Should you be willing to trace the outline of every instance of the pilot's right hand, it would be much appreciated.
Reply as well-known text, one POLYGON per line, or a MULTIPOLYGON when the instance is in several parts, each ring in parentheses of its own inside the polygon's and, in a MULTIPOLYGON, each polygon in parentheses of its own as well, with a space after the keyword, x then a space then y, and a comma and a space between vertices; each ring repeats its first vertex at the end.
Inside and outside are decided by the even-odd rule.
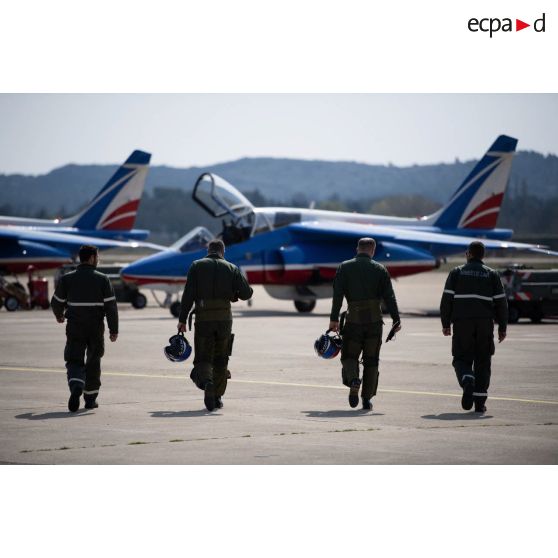
POLYGON ((186 324, 181 322, 178 322, 177 327, 179 333, 185 333, 186 331, 186 324))

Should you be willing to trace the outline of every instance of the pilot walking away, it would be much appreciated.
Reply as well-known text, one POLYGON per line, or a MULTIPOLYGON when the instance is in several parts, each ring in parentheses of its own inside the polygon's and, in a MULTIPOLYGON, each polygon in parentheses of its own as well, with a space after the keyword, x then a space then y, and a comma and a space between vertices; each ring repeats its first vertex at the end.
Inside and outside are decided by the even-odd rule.
POLYGON ((182 298, 178 326, 179 332, 185 332, 189 314, 194 306, 193 313, 195 317, 194 352, 194 366, 190 376, 198 388, 204 391, 204 403, 208 411, 223 407, 222 398, 226 390, 228 373, 227 367, 232 348, 232 318, 231 303, 240 300, 248 300, 254 292, 237 266, 225 260, 225 246, 223 241, 216 239, 209 242, 207 256, 193 262, 189 269, 182 298))
POLYGON ((118 335, 118 313, 115 295, 109 278, 96 270, 99 260, 98 250, 95 246, 85 245, 79 249, 80 263, 76 270, 61 277, 54 292, 51 302, 52 309, 58 322, 63 324, 67 319, 64 358, 66 362, 68 384, 71 393, 68 403, 69 412, 75 412, 79 409, 81 396, 83 393, 86 409, 98 408, 97 399, 101 385, 101 359, 104 354, 104 317, 107 320, 111 342, 116 342, 118 335))
POLYGON ((463 390, 462 401, 462 409, 469 410, 474 406, 477 413, 485 413, 491 374, 491 358, 495 351, 494 336, 494 318, 498 324, 498 339, 501 343, 506 337, 507 321, 508 315, 507 300, 499 274, 483 263, 485 248, 483 242, 475 241, 470 244, 466 253, 467 263, 452 270, 447 278, 441 300, 440 308, 443 336, 452 336, 451 326, 453 325, 452 347, 453 365, 459 384, 463 390))
POLYGON ((385 267, 372 259, 376 248, 375 240, 371 238, 362 238, 358 241, 356 257, 343 263, 338 267, 333 285, 333 297, 329 328, 333 331, 339 331, 339 315, 344 297, 347 299, 348 307, 345 326, 341 332, 342 338, 341 360, 342 366, 342 383, 349 388, 349 405, 357 408, 361 383, 359 375, 359 360, 362 354, 363 371, 361 396, 363 409, 372 410, 372 399, 377 393, 379 374, 379 357, 382 340, 382 320, 381 301, 383 300, 393 320, 394 332, 401 329, 399 312, 389 273, 385 267))

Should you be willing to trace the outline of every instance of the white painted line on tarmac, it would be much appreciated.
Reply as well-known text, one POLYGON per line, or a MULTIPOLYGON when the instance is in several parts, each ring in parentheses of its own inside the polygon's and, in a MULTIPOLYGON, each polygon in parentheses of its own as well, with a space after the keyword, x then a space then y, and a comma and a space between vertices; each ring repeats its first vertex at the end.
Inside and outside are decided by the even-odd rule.
MULTIPOLYGON (((283 386, 288 387, 300 387, 343 390, 348 389, 344 386, 340 386, 296 383, 286 382, 232 379, 231 382, 236 383, 283 386)), ((452 397, 452 398, 461 397, 461 394, 438 392, 421 391, 390 389, 378 389, 379 392, 386 393, 433 396, 452 397)), ((102 374, 106 376, 157 378, 184 380, 186 377, 182 375, 149 374, 117 372, 103 372, 102 374)), ((0 366, 0 371, 9 372, 21 372, 50 373, 65 374, 66 372, 59 369, 22 367, 4 366, 0 366)), ((558 405, 558 401, 515 398, 505 397, 489 396, 491 400, 507 401, 527 403, 558 405)))

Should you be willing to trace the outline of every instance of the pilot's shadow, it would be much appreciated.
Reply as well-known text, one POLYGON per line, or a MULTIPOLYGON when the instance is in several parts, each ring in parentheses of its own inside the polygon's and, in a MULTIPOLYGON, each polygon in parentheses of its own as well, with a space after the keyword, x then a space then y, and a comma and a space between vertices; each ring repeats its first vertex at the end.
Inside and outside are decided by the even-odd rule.
POLYGON ((151 417, 154 418, 183 418, 203 416, 221 416, 221 414, 215 411, 211 412, 205 409, 199 409, 201 410, 183 411, 150 411, 151 417))
POLYGON ((431 420, 443 420, 447 421, 460 420, 484 420, 494 418, 492 415, 485 415, 478 413, 471 412, 467 413, 443 413, 436 415, 424 415, 420 418, 431 420))
POLYGON ((308 418, 334 418, 347 417, 370 416, 383 416, 383 413, 379 413, 367 411, 362 409, 356 409, 352 410, 340 410, 318 411, 300 411, 305 413, 308 418))
POLYGON ((38 420, 55 419, 74 418, 80 416, 92 416, 96 413, 89 412, 85 409, 79 409, 76 413, 64 412, 51 412, 39 414, 29 413, 20 414, 15 416, 16 419, 38 420))

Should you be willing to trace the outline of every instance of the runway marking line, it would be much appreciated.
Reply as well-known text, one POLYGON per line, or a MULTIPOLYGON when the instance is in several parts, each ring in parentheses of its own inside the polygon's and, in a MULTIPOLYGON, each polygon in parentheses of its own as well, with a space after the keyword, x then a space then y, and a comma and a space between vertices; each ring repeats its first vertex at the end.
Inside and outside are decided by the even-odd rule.
MULTIPOLYGON (((269 381, 247 380, 229 380, 234 383, 239 383, 265 385, 272 385, 294 387, 301 387, 342 390, 346 390, 346 386, 338 386, 298 383, 269 381)), ((437 396, 448 397, 461 397, 461 394, 438 392, 406 390, 390 389, 378 389, 379 392, 384 393, 437 396)), ((106 376, 132 377, 155 378, 160 378, 184 380, 186 376, 158 374, 126 373, 122 372, 103 372, 102 374, 106 376)), ((65 372, 59 369, 6 366, 0 366, 0 371, 52 373, 65 374, 65 372)), ((490 400, 506 401, 541 404, 558 405, 558 401, 548 400, 541 400, 517 398, 506 397, 490 396, 490 400)))

